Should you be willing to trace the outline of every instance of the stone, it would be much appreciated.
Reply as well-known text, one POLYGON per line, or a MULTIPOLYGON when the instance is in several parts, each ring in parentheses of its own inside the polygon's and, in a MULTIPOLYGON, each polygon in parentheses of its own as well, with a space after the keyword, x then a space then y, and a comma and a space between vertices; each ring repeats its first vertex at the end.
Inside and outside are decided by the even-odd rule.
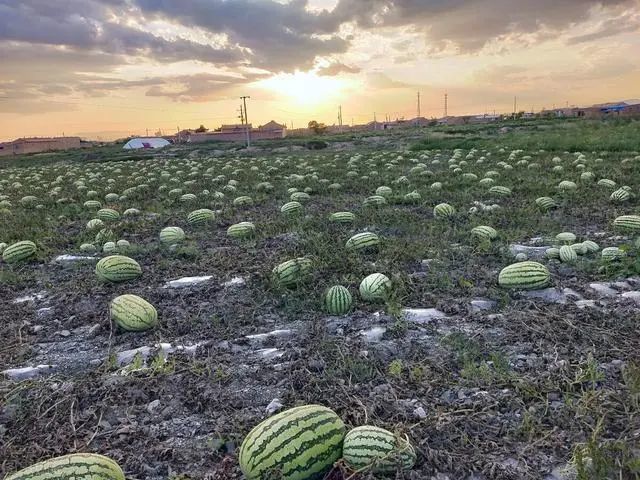
POLYGON ((622 293, 621 297, 632 300, 638 305, 640 305, 640 291, 632 291, 628 292, 622 293))
POLYGON ((81 256, 65 254, 64 255, 60 255, 56 257, 53 261, 53 263, 60 263, 65 264, 81 262, 96 262, 100 259, 98 257, 90 256, 81 256))
POLYGON ((369 343, 373 343, 381 341, 383 337, 387 330, 385 327, 379 326, 375 326, 365 330, 359 331, 359 335, 362 336, 365 341, 369 343))
POLYGON ((210 276, 196 276, 192 277, 185 277, 167 282, 163 288, 184 288, 189 287, 201 284, 209 281, 214 277, 210 276))
POLYGON ((596 303, 594 300, 577 300, 575 303, 576 306, 581 309, 588 308, 597 308, 596 303))
POLYGON ((22 380, 34 378, 40 376, 44 374, 50 374, 55 372, 57 367, 56 365, 38 365, 35 367, 27 367, 17 368, 5 370, 1 373, 9 379, 14 380, 22 380))
POLYGON ((552 287, 540 290, 534 290, 522 292, 522 295, 525 297, 535 299, 539 299, 549 303, 565 304, 567 300, 567 296, 564 292, 552 287))
POLYGON ((425 410, 422 406, 418 406, 414 411, 413 413, 416 417, 420 419, 424 419, 427 418, 427 414, 425 410))
POLYGON ((152 414, 160 407, 161 403, 159 399, 156 399, 149 403, 146 408, 148 413, 152 414))
POLYGON ((596 292, 599 296, 604 297, 610 297, 615 296, 619 293, 608 285, 608 284, 596 282, 591 284, 590 282, 589 287, 596 292))
POLYGON ((71 336, 71 332, 70 331, 65 329, 66 330, 63 330, 56 332, 56 335, 58 335, 65 338, 71 336))
POLYGON ((268 415, 271 415, 283 408, 284 405, 281 403, 280 399, 276 398, 274 398, 269 404, 266 408, 265 410, 268 415))
POLYGON ((426 324, 438 319, 442 319, 447 318, 446 314, 434 308, 420 308, 416 309, 404 309, 403 312, 405 319, 410 322, 418 324, 426 324))
POLYGON ((546 250, 551 247, 543 246, 537 247, 524 245, 512 244, 508 247, 510 252, 513 256, 523 253, 530 259, 541 259, 545 257, 546 250))
POLYGON ((489 299, 479 298, 473 300, 470 302, 471 306, 471 311, 474 313, 493 309, 497 306, 497 302, 489 299))
POLYGON ((223 283, 222 286, 226 288, 227 287, 237 287, 242 286, 246 284, 246 280, 244 278, 240 277, 233 277, 232 279, 228 281, 223 283))
POLYGON ((262 342, 270 338, 274 337, 279 338, 288 337, 294 334, 294 331, 290 329, 281 329, 279 330, 275 330, 267 333, 248 335, 244 337, 251 341, 258 342, 262 342))

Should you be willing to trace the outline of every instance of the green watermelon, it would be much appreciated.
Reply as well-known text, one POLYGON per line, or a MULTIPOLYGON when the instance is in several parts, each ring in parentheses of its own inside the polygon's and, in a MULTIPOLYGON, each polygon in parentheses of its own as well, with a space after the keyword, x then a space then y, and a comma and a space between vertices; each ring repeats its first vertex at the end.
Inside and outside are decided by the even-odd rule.
POLYGON ((265 420, 254 428, 243 441, 239 453, 239 461, 240 467, 247 480, 264 480, 271 478, 282 480, 322 480, 342 454, 342 444, 345 434, 345 426, 341 419, 330 409, 319 405, 307 405, 287 410, 265 420))
POLYGON ((24 241, 19 241, 4 248, 2 255, 3 260, 7 263, 16 263, 30 258, 36 253, 37 249, 36 244, 31 241, 26 240, 24 241))
POLYGON ((142 273, 141 267, 134 259, 120 255, 113 255, 101 259, 96 265, 95 272, 100 279, 111 282, 119 282, 131 280, 138 278, 142 273))
POLYGON ((310 273, 313 265, 311 260, 308 258, 300 257, 281 263, 273 269, 274 280, 281 286, 290 287, 295 285, 305 280, 310 273))
POLYGON ((416 454, 414 449, 408 441, 382 428, 367 425, 354 428, 346 434, 343 444, 343 458, 347 466, 352 470, 360 472, 369 471, 380 474, 392 474, 400 470, 410 470, 416 463, 416 454))
POLYGON ((17 472, 7 476, 4 480, 125 480, 124 473, 118 464, 110 458, 101 455, 90 453, 76 453, 58 457, 42 461, 17 472))
POLYGON ((185 233, 182 228, 173 226, 174 227, 167 227, 161 230, 159 236, 161 243, 168 245, 174 245, 184 241, 186 237, 185 233))
POLYGON ((141 297, 130 294, 126 294, 117 297, 112 300, 110 306, 110 315, 112 320, 122 329, 128 331, 144 331, 155 327, 158 322, 158 316, 155 307, 141 297))
POLYGON ((373 273, 363 279, 359 287, 360 295, 364 300, 369 301, 385 300, 388 296, 392 288, 392 284, 389 278, 383 274, 379 273, 373 273))
POLYGON ((353 299, 351 294, 347 288, 338 285, 329 288, 325 294, 324 300, 324 304, 327 312, 332 315, 343 315, 349 312, 352 306, 353 299))
POLYGON ((350 238, 346 243, 346 247, 348 250, 359 251, 357 252, 374 250, 378 248, 380 244, 380 238, 375 233, 369 232, 364 232, 355 235, 350 238))
POLYGON ((512 264, 504 268, 499 274, 498 282, 501 287, 516 289, 525 289, 530 290, 543 288, 550 284, 550 274, 546 267, 539 263, 531 261, 525 261, 512 264))
POLYGON ((232 225, 227 229, 227 235, 234 238, 242 239, 252 237, 255 233, 255 225, 250 222, 240 222, 240 223, 232 225))

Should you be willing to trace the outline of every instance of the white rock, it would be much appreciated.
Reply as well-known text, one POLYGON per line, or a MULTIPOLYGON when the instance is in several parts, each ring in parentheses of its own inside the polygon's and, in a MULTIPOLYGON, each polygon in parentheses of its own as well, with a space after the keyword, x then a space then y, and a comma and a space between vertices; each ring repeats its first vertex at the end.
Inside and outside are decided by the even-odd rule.
POLYGON ((486 310, 490 310, 496 307, 497 302, 487 299, 478 298, 471 301, 471 311, 475 313, 486 310))
POLYGON ((139 355, 144 362, 149 356, 151 351, 151 347, 147 346, 137 348, 120 352, 116 354, 116 362, 118 366, 124 366, 129 364, 133 362, 135 358, 139 355))
POLYGON ((550 303, 565 304, 567 301, 567 296, 564 292, 551 287, 546 289, 538 290, 526 291, 521 294, 528 298, 539 299, 550 303))
POLYGON ((523 245, 513 244, 508 247, 512 255, 515 256, 520 253, 524 253, 529 258, 544 258, 546 250, 550 247, 544 246, 536 247, 523 245))
POLYGON ((1 373, 11 380, 23 380, 33 378, 46 373, 52 373, 56 370, 57 366, 55 365, 39 365, 35 367, 25 367, 5 370, 1 373))
POLYGON ((53 313, 53 307, 44 307, 46 308, 41 308, 37 310, 36 314, 37 318, 43 318, 49 316, 53 313))
POLYGON ((247 335, 246 338, 252 341, 256 341, 260 342, 265 340, 271 337, 287 337, 293 335, 294 331, 290 329, 279 329, 266 333, 250 335, 247 335))
POLYGON ((269 404, 266 408, 265 410, 268 415, 272 415, 273 414, 279 410, 284 406, 278 398, 274 398, 269 404))
POLYGON ((627 298, 633 300, 636 304, 640 305, 640 291, 629 291, 631 292, 626 292, 621 295, 623 298, 627 298))
POLYGON ((403 312, 406 320, 413 323, 422 324, 429 323, 435 320, 440 319, 446 318, 446 315, 442 312, 434 308, 421 308, 419 309, 404 309, 403 312))
POLYGON ((379 342, 382 338, 387 330, 385 327, 375 326, 368 329, 360 331, 358 334, 363 337, 366 342, 371 343, 379 342))
POLYGON ((222 284, 223 287, 242 286, 246 284, 246 280, 244 278, 240 277, 233 277, 232 279, 222 284))
POLYGON ((282 350, 277 348, 265 348, 261 349, 255 351, 256 354, 265 360, 270 360, 281 357, 286 353, 282 350))
POLYGON ((60 255, 56 257, 53 261, 55 263, 71 263, 87 261, 92 261, 96 262, 100 259, 98 257, 88 256, 81 256, 65 254, 64 255, 60 255))
POLYGON ((597 283, 589 283, 589 287, 596 292, 599 296, 606 297, 616 296, 619 293, 608 285, 610 284, 595 282, 597 283))
POLYGON ((588 308, 597 308, 597 307, 594 300, 577 300, 575 303, 577 307, 581 309, 588 308))
POLYGON ((416 417, 420 419, 425 419, 427 416, 427 414, 425 410, 422 406, 418 406, 413 412, 416 417))
POLYGON ((12 303, 17 304, 35 301, 37 300, 41 300, 45 298, 46 292, 39 292, 33 294, 15 298, 12 303))
POLYGON ((192 277, 185 277, 167 282, 163 288, 184 288, 196 285, 210 281, 214 277, 210 276, 196 276, 192 277))

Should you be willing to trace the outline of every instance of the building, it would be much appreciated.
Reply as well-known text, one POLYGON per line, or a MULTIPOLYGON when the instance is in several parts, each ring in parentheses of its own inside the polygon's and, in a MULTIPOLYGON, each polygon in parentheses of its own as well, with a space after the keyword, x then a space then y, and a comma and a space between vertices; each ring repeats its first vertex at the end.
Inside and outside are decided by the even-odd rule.
POLYGON ((187 141, 191 143, 200 143, 212 141, 223 141, 242 142, 246 141, 248 128, 251 141, 284 138, 287 133, 286 126, 278 123, 272 120, 266 124, 254 129, 251 124, 237 124, 223 125, 217 130, 204 133, 190 133, 187 141))
POLYGON ((81 139, 78 137, 56 137, 44 138, 20 138, 10 142, 0 143, 0 156, 19 155, 72 149, 81 147, 81 139))

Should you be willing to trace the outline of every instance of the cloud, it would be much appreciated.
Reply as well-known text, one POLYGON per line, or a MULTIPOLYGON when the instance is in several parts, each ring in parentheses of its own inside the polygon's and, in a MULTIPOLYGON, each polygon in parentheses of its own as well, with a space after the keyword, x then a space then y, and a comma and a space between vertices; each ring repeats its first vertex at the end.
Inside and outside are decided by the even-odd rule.
POLYGON ((164 79, 163 83, 154 85, 146 91, 146 96, 155 97, 166 97, 175 101, 188 102, 204 102, 227 97, 233 89, 233 88, 243 84, 249 83, 264 77, 264 74, 252 74, 241 77, 224 75, 208 74, 204 73, 202 74, 188 75, 168 78, 164 79))
POLYGON ((317 73, 322 76, 337 76, 341 74, 353 74, 358 73, 362 70, 358 67, 354 67, 346 65, 340 62, 334 62, 324 67, 320 68, 317 73))
MULTIPOLYGON (((520 37, 541 34, 545 39, 560 34, 573 26, 589 19, 594 11, 614 16, 620 12, 637 8, 638 0, 531 0, 523 1, 501 0, 341 0, 333 11, 339 22, 352 21, 364 29, 410 26, 414 31, 424 34, 428 50, 436 51, 445 49, 452 45, 460 52, 466 53, 477 52, 494 40, 516 40, 520 37)), ((611 24, 611 35, 617 27, 611 24)))
POLYGON ((367 75, 366 81, 368 86, 373 89, 398 89, 415 88, 420 85, 394 80, 384 73, 380 72, 372 72, 367 75))

